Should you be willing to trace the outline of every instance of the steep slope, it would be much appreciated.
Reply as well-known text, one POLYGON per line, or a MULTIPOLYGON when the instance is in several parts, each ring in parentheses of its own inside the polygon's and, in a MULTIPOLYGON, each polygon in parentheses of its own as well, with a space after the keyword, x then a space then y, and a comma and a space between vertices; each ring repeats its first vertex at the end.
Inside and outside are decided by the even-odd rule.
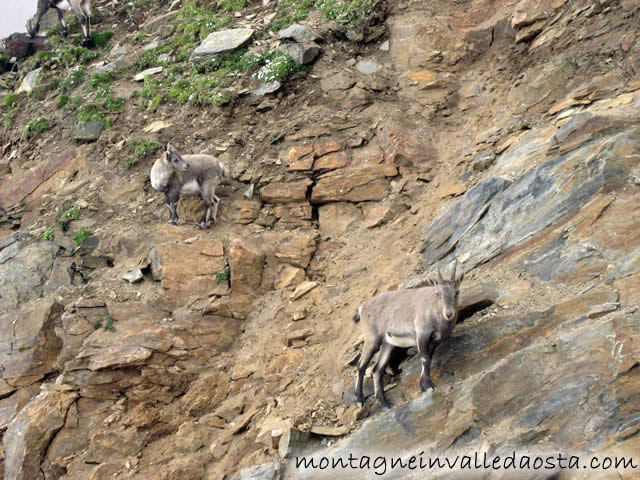
MULTIPOLYGON (((304 2, 221 2, 209 8, 188 3, 167 13, 165 3, 139 1, 114 8, 98 4, 97 32, 114 29, 110 45, 89 51, 74 50, 63 40, 56 53, 36 56, 22 70, 43 66, 40 82, 27 97, 4 96, 3 115, 14 123, 4 130, 0 184, 0 268, 2 328, 0 404, 5 478, 232 478, 246 468, 240 478, 370 478, 377 469, 297 469, 290 460, 301 453, 338 458, 351 455, 404 455, 507 454, 511 451, 600 455, 637 455, 640 402, 637 226, 640 93, 639 5, 634 1, 506 2, 373 2, 364 22, 334 23, 328 1, 316 9, 304 2), (438 259, 445 266, 456 256, 464 265, 463 315, 450 343, 437 349, 433 375, 438 390, 424 396, 418 390, 419 360, 408 359, 399 378, 387 380, 393 410, 353 406, 354 359, 359 349, 359 329, 350 320, 356 308, 373 293, 420 281, 438 259), (215 153, 230 168, 232 179, 221 190, 220 222, 206 232, 192 229, 200 208, 198 199, 182 201, 178 227, 168 226, 161 196, 147 182, 149 168, 167 140, 185 152, 215 153), (256 97, 257 71, 272 64, 279 38, 272 28, 306 16, 302 22, 321 36, 322 53, 307 70, 292 67, 278 92, 256 97), (253 44, 223 60, 193 65, 188 56, 209 29, 254 28, 253 44), (79 125, 103 126, 108 125, 91 144, 78 134, 79 125), (165 69, 137 84, 133 75, 158 64, 165 69), (130 285, 122 276, 139 268, 144 280, 130 285), (91 73, 113 67, 111 75, 91 73)), ((424 472, 387 470, 384 478, 424 476, 424 472)), ((524 473, 526 478, 547 478, 553 471, 524 473)), ((585 479, 604 473, 587 469, 585 479)), ((437 474, 459 479, 460 472, 437 474)))

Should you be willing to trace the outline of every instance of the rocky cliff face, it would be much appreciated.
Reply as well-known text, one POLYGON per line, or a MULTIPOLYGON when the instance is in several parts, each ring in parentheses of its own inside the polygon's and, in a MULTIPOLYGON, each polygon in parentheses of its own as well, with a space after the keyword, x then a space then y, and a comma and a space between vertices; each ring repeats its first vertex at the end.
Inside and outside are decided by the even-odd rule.
MULTIPOLYGON (((288 2, 238 4, 220 27, 257 31, 246 53, 280 48, 309 66, 276 84, 238 70, 219 74, 220 60, 191 69, 191 44, 175 43, 192 10, 149 15, 161 3, 135 2, 112 11, 99 4, 98 32, 119 19, 110 48, 95 47, 95 59, 80 50, 36 57, 45 67, 27 96, 3 96, 5 126, 0 167, 0 429, 3 441, 0 457, 6 479, 209 478, 424 478, 425 471, 368 469, 295 468, 295 455, 325 457, 499 455, 532 453, 630 457, 640 466, 640 241, 638 230, 640 199, 640 3, 633 1, 480 1, 376 3, 362 11, 365 21, 334 22, 326 8, 304 12, 288 2), (355 407, 353 385, 361 331, 350 320, 357 306, 378 291, 420 284, 436 261, 445 266, 456 258, 465 270, 460 320, 450 341, 437 350, 433 364, 434 393, 419 393, 420 363, 411 350, 399 377, 386 379, 394 409, 382 412, 376 404, 355 407), (232 179, 220 189, 219 223, 205 232, 191 228, 201 212, 199 199, 181 199, 179 226, 168 226, 161 196, 148 186, 148 170, 159 153, 146 153, 169 140, 185 153, 215 153, 229 168, 232 179), (296 27, 280 39, 272 23, 296 16, 316 34, 301 38, 296 27), (217 81, 179 101, 181 89, 212 79, 217 81), (83 76, 60 72, 64 62, 84 62, 83 76), (72 99, 96 105, 88 123, 72 99), (77 137, 77 126, 94 124, 98 127, 89 137, 77 137), (153 65, 141 88, 133 76, 153 65), (107 100, 124 99, 116 112, 107 100)), ((523 478, 636 478, 637 469, 525 472, 523 478)), ((440 478, 459 478, 466 471, 429 471, 440 478)), ((510 478, 509 472, 474 471, 471 475, 510 478)))

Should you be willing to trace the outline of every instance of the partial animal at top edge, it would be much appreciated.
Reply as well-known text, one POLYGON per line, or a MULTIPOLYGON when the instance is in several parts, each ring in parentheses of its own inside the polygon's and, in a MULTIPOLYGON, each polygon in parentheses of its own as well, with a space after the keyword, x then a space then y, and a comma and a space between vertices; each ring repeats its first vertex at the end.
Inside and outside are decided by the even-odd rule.
POLYGON ((37 7, 36 18, 32 25, 28 25, 27 29, 30 37, 32 38, 39 32, 41 19, 50 8, 56 9, 63 36, 68 36, 68 29, 64 19, 64 10, 72 10, 79 22, 81 29, 81 46, 86 47, 91 46, 91 16, 92 0, 38 0, 37 7))

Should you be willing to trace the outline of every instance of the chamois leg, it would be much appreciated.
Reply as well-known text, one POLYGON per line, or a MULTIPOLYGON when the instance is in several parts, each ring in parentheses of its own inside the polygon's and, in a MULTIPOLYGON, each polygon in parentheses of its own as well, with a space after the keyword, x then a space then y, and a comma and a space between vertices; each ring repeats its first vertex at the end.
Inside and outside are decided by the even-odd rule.
POLYGON ((177 225, 178 220, 177 207, 179 199, 179 191, 171 190, 165 192, 165 201, 169 208, 170 212, 170 219, 168 224, 173 225, 177 225))
POLYGON ((86 21, 87 37, 90 43, 91 41, 91 13, 90 2, 85 1, 81 3, 81 8, 84 12, 86 21))
POLYGON ((358 367, 355 391, 356 393, 356 401, 359 407, 364 405, 363 386, 363 381, 367 366, 374 355, 380 347, 380 339, 376 339, 376 342, 368 343, 366 339, 365 339, 358 367))
POLYGON ((61 30, 62 34, 63 37, 67 37, 68 33, 68 29, 65 21, 64 20, 64 12, 61 8, 56 8, 58 16, 58 19, 61 26, 61 30))
POLYGON ((49 6, 45 2, 39 1, 38 4, 37 16, 32 28, 29 29, 28 34, 32 38, 39 32, 40 28, 40 23, 42 18, 47 11, 49 6))
POLYGON ((72 2, 72 9, 80 25, 81 29, 81 46, 86 47, 88 44, 88 39, 85 14, 79 6, 73 6, 72 2))
POLYGON ((382 346, 379 357, 373 372, 374 387, 377 401, 386 409, 390 408, 391 406, 384 394, 384 384, 383 380, 384 372, 390 360, 394 346, 385 342, 382 346))
POLYGON ((422 369, 420 380, 419 384, 422 392, 426 392, 430 388, 435 391, 435 386, 431 379, 430 369, 432 357, 436 347, 437 343, 433 340, 431 334, 428 337, 420 339, 418 343, 422 369))
POLYGON ((214 195, 212 200, 211 209, 211 215, 209 221, 208 219, 209 224, 211 223, 215 224, 217 221, 217 215, 219 204, 219 198, 215 195, 214 195))

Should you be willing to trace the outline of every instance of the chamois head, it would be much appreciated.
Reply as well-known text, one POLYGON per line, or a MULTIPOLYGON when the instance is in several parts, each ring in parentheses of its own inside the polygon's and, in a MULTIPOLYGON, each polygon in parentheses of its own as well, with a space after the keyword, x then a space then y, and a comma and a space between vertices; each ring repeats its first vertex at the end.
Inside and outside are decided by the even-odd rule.
POLYGON ((464 271, 457 280, 456 278, 457 260, 456 258, 450 280, 444 280, 436 261, 436 268, 438 277, 437 280, 431 280, 431 285, 436 288, 436 294, 439 300, 442 317, 447 321, 453 320, 456 314, 458 305, 458 300, 460 285, 464 277, 464 271))
POLYGON ((165 153, 166 157, 166 163, 172 168, 176 170, 183 171, 188 169, 189 165, 172 145, 168 142, 165 153))

